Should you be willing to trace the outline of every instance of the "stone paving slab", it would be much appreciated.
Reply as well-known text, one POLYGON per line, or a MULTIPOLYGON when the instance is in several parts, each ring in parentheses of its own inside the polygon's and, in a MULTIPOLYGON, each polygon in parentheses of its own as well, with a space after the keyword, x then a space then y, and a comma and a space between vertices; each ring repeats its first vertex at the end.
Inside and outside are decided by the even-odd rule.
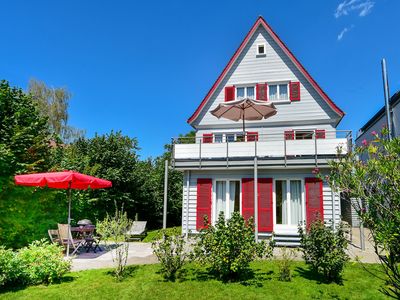
MULTIPOLYGON (((72 259, 72 271, 77 271, 90 269, 109 268, 115 267, 114 266, 111 255, 115 253, 115 249, 111 250, 106 250, 102 244, 103 251, 95 253, 91 252, 89 253, 84 252, 72 259)), ((352 235, 352 240, 347 251, 352 260, 358 260, 364 263, 379 263, 379 259, 374 252, 374 249, 367 229, 364 230, 365 242, 365 251, 362 251, 360 247, 360 230, 357 228, 353 228, 352 235)), ((157 259, 153 253, 151 246, 151 243, 135 242, 129 242, 128 259, 128 265, 141 264, 150 264, 157 263, 157 259)), ((283 248, 274 248, 274 257, 279 259, 282 255, 283 248)), ((302 260, 302 255, 301 251, 295 251, 295 260, 302 260)))

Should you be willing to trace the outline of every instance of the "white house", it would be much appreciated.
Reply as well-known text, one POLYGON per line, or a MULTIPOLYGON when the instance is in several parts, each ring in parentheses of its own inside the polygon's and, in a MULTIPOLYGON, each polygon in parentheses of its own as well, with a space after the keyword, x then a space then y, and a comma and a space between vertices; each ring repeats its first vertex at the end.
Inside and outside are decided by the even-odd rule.
POLYGON ((233 211, 238 211, 246 218, 255 215, 258 238, 268 237, 274 231, 278 244, 298 244, 297 225, 304 221, 309 223, 319 216, 329 223, 334 219, 336 225, 340 220, 340 196, 334 193, 326 183, 315 177, 314 171, 316 167, 323 173, 328 172, 328 160, 336 158, 338 146, 342 148, 343 153, 347 152, 351 139, 351 131, 338 131, 336 127, 345 114, 326 94, 262 17, 259 17, 207 94, 188 121, 196 132, 196 138, 189 140, 179 138, 174 140, 172 164, 175 168, 184 172, 182 228, 183 233, 195 233, 203 227, 204 214, 214 223, 221 211, 228 219, 233 211), (243 136, 242 123, 214 117, 210 112, 221 102, 240 99, 245 97, 272 102, 277 109, 277 114, 269 119, 258 121, 246 121, 246 134, 243 136))

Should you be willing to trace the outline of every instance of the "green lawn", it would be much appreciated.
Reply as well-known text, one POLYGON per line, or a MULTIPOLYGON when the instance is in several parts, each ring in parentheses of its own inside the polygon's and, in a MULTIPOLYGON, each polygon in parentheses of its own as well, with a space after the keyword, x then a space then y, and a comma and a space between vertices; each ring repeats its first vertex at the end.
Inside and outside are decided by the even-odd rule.
POLYGON ((146 265, 133 267, 130 276, 122 282, 118 283, 106 272, 110 270, 94 270, 70 273, 65 277, 62 283, 48 286, 38 286, 0 293, 0 299, 178 299, 182 300, 191 299, 286 299, 386 299, 378 290, 382 282, 368 272, 378 273, 379 266, 375 265, 366 265, 367 271, 359 264, 351 264, 345 269, 343 285, 320 283, 308 270, 304 263, 297 262, 293 265, 294 277, 292 282, 278 282, 276 264, 272 262, 254 262, 252 266, 256 276, 244 282, 224 283, 209 277, 204 269, 197 269, 192 266, 186 267, 186 272, 180 281, 172 282, 164 282, 158 273, 159 265, 146 265))
MULTIPOLYGON (((156 230, 152 230, 147 232, 147 236, 144 238, 142 242, 151 242, 157 239, 160 235, 160 233, 162 229, 158 229, 156 230)), ((181 227, 171 227, 166 229, 167 233, 173 233, 175 230, 181 233, 181 227)))

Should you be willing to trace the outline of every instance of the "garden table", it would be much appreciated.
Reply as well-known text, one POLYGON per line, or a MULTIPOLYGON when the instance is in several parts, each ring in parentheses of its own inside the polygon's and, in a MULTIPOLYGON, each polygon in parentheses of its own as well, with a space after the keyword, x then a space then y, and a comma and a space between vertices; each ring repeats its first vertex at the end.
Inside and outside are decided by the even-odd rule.
POLYGON ((86 243, 82 246, 87 250, 87 254, 92 248, 94 253, 96 253, 96 249, 99 249, 99 251, 102 251, 99 245, 101 238, 100 236, 94 236, 95 228, 96 230, 95 226, 81 226, 77 227, 71 227, 71 232, 77 234, 79 238, 84 239, 86 243))

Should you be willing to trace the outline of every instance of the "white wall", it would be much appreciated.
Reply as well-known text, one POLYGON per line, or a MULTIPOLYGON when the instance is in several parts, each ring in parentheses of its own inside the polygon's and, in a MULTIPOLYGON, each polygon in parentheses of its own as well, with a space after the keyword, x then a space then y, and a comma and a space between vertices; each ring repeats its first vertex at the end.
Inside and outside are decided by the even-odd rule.
MULTIPOLYGON (((190 171, 189 204, 187 201, 187 187, 186 189, 188 171, 185 171, 183 189, 183 202, 182 229, 183 233, 186 233, 187 215, 188 217, 188 224, 189 232, 196 233, 196 212, 197 190, 197 179, 201 178, 222 179, 220 178, 238 180, 245 178, 252 178, 254 174, 252 170, 232 170, 204 171, 198 170, 200 171, 190 171), (187 211, 187 205, 189 205, 189 209, 187 211)), ((312 173, 312 169, 294 170, 260 170, 258 172, 258 177, 279 178, 294 178, 294 179, 310 177, 315 177, 312 173)), ((323 186, 324 212, 324 219, 327 223, 331 223, 332 217, 332 195, 330 187, 324 182, 323 186)), ((340 202, 339 195, 334 195, 336 200, 335 204, 336 218, 336 224, 339 224, 340 220, 340 202)))
POLYGON ((224 87, 239 84, 252 84, 265 82, 286 81, 300 81, 301 85, 301 101, 281 104, 276 103, 278 113, 269 119, 260 121, 251 121, 247 122, 248 129, 254 126, 292 126, 302 124, 335 124, 338 117, 333 111, 308 82, 291 61, 262 26, 260 26, 251 39, 224 79, 209 100, 198 117, 193 124, 197 128, 241 128, 241 122, 235 122, 224 119, 218 119, 208 112, 215 108, 219 103, 224 102, 224 87), (260 57, 256 55, 257 44, 266 42, 266 49, 267 53, 265 57, 260 57))

